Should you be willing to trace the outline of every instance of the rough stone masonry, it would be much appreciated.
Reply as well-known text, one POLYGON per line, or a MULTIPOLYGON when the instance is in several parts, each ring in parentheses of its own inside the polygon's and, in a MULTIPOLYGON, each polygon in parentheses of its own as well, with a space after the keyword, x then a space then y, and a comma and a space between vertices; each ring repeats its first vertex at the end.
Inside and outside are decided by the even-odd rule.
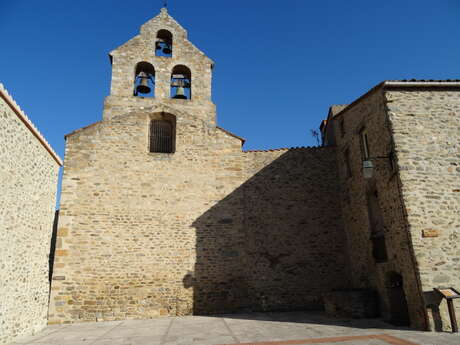
POLYGON ((55 209, 58 172, 62 162, 43 137, 0 83, 0 179, 1 183, 0 204, 0 344, 5 344, 20 336, 28 335, 40 330, 46 326, 49 294, 48 260, 55 209))
POLYGON ((111 93, 106 99, 103 120, 66 136, 65 163, 56 254, 53 276, 49 322, 54 323, 135 318, 244 310, 283 310, 321 308, 323 291, 341 287, 347 282, 345 244, 338 197, 339 190, 334 148, 310 148, 284 149, 267 152, 241 152, 242 139, 216 126, 214 105, 211 101, 211 75, 213 62, 187 40, 187 33, 163 10, 160 15, 143 25, 140 34, 112 52, 113 70, 111 93), (176 150, 172 153, 156 153, 149 150, 150 126, 153 120, 173 119, 176 150), (133 93, 136 66, 140 62, 149 62, 155 69, 155 98, 135 97, 133 93), (184 65, 191 70, 192 99, 174 99, 170 97, 171 72, 176 65, 184 65), (155 39, 160 29, 171 31, 173 39, 173 57, 155 56, 155 39))
MULTIPOLYGON (((459 245, 460 211, 460 121, 460 81, 388 81, 380 84, 348 106, 333 107, 323 131, 324 144, 337 146, 344 226, 347 238, 352 284, 353 288, 371 288, 377 291, 381 300, 381 312, 386 319, 391 320, 406 313, 411 325, 421 329, 450 330, 451 326, 445 300, 432 290, 436 287, 449 287, 460 288, 460 249, 459 245), (372 161, 375 167, 374 176, 368 180, 363 176, 363 163, 366 159, 372 161), (375 258, 375 250, 385 251, 385 258, 375 258)), ((460 303, 456 303, 457 315, 460 311, 460 303)))
POLYGON ((386 319, 424 329, 447 329, 449 324, 444 305, 432 292, 433 287, 444 285, 459 286, 458 210, 459 158, 458 144, 459 82, 384 82, 351 104, 333 108, 322 129, 324 147, 242 152, 243 139, 217 126, 215 105, 211 102, 211 83, 213 62, 188 40, 186 31, 164 10, 141 27, 140 34, 110 53, 112 64, 111 92, 104 102, 103 120, 67 135, 60 215, 49 315, 49 323, 61 323, 223 312, 310 309, 323 309, 323 297, 335 291, 374 290, 382 313, 386 319), (142 72, 154 79, 154 97, 140 97, 135 92, 142 72), (175 78, 182 75, 190 82, 190 97, 174 97, 175 78), (173 50, 171 56, 158 56, 155 44, 167 42, 173 50), (363 178, 363 164, 365 160, 374 162, 375 170, 372 179, 363 178), (155 143, 165 139, 169 152, 157 152, 155 143), (162 131, 155 129, 161 123, 162 131))

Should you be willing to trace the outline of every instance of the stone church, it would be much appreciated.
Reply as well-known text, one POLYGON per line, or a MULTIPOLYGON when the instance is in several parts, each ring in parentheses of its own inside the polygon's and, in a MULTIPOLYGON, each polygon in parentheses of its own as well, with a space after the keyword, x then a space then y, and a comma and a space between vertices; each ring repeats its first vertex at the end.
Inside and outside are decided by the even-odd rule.
POLYGON ((141 26, 140 34, 111 52, 112 77, 110 94, 105 100, 102 120, 66 135, 64 170, 50 302, 49 323, 60 323, 247 311, 325 309, 331 313, 383 317, 387 320, 421 329, 445 329, 449 327, 447 308, 432 288, 443 286, 460 287, 459 207, 460 203, 460 148, 459 143, 460 85, 458 81, 388 81, 381 83, 349 105, 331 106, 327 120, 321 124, 323 146, 261 151, 242 151, 243 139, 216 124, 216 108, 210 99, 213 61, 188 40, 187 33, 163 8, 160 14, 141 26))

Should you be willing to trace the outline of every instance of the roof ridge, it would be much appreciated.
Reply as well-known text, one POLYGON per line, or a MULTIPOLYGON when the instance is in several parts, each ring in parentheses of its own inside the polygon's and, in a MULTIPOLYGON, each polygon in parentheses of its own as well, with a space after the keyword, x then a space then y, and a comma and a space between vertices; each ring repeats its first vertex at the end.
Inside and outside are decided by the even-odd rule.
POLYGON ((2 83, 0 83, 0 95, 19 118, 39 141, 51 155, 58 164, 62 166, 63 162, 59 156, 53 149, 45 138, 36 127, 14 99, 9 93, 2 83))
POLYGON ((318 149, 330 148, 329 147, 323 146, 299 146, 297 147, 285 147, 272 149, 260 150, 249 150, 243 151, 243 153, 260 152, 272 152, 279 151, 296 150, 303 149, 307 150, 318 149))
POLYGON ((457 82, 455 83, 460 82, 460 79, 420 79, 413 78, 409 79, 392 79, 386 80, 384 81, 391 82, 457 82))
POLYGON ((234 137, 242 141, 244 145, 246 139, 243 138, 225 129, 221 127, 216 125, 216 128, 224 132, 229 135, 234 137))
POLYGON ((67 139, 67 137, 71 136, 79 132, 96 125, 101 123, 104 121, 102 120, 101 120, 79 128, 65 135, 64 136, 65 139, 67 139))

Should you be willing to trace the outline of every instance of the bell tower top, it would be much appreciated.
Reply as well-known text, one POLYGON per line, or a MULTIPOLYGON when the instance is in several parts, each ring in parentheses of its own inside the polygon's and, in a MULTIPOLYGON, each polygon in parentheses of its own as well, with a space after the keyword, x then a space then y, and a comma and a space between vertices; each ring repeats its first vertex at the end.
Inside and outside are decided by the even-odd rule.
POLYGON ((113 111, 113 106, 107 107, 108 103, 120 103, 123 98, 123 104, 142 104, 143 109, 147 106, 154 106, 160 103, 174 106, 178 105, 190 107, 205 107, 214 106, 211 100, 211 88, 213 61, 188 40, 188 33, 168 12, 167 8, 163 7, 158 15, 143 24, 140 28, 140 33, 119 47, 110 52, 112 67, 112 77, 110 94, 107 98, 104 113, 104 119, 118 116, 113 111))

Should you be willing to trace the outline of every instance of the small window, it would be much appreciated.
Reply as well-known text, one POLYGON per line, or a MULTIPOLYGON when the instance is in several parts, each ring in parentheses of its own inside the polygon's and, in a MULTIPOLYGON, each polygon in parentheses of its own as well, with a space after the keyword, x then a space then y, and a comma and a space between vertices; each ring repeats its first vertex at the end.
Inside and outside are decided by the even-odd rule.
POLYGON ((369 193, 367 197, 368 217, 370 229, 372 248, 372 254, 374 259, 376 263, 380 263, 385 262, 388 260, 386 244, 385 237, 385 226, 382 211, 379 202, 378 197, 378 193, 376 188, 369 193))
POLYGON ((362 156, 363 160, 369 160, 370 156, 367 133, 364 129, 360 131, 360 140, 362 156))
POLYGON ((349 149, 346 149, 344 152, 344 159, 345 169, 346 177, 348 178, 352 176, 351 164, 350 159, 350 153, 349 149))
POLYGON ((171 79, 171 98, 175 99, 179 99, 190 100, 192 95, 191 86, 192 79, 191 78, 191 72, 189 68, 183 65, 178 65, 173 68, 171 79))
POLYGON ((343 137, 345 134, 345 123, 343 118, 342 118, 339 123, 341 137, 343 137))
POLYGON ((157 38, 155 44, 155 55, 158 56, 168 57, 172 57, 173 41, 172 33, 167 30, 161 29, 163 30, 159 30, 157 34, 157 38))
POLYGON ((166 120, 152 120, 150 127, 150 152, 161 153, 174 153, 174 126, 170 121, 166 120))
POLYGON ((388 261, 385 237, 384 235, 376 235, 371 238, 372 244, 372 254, 374 259, 376 263, 381 263, 386 262, 388 261))

